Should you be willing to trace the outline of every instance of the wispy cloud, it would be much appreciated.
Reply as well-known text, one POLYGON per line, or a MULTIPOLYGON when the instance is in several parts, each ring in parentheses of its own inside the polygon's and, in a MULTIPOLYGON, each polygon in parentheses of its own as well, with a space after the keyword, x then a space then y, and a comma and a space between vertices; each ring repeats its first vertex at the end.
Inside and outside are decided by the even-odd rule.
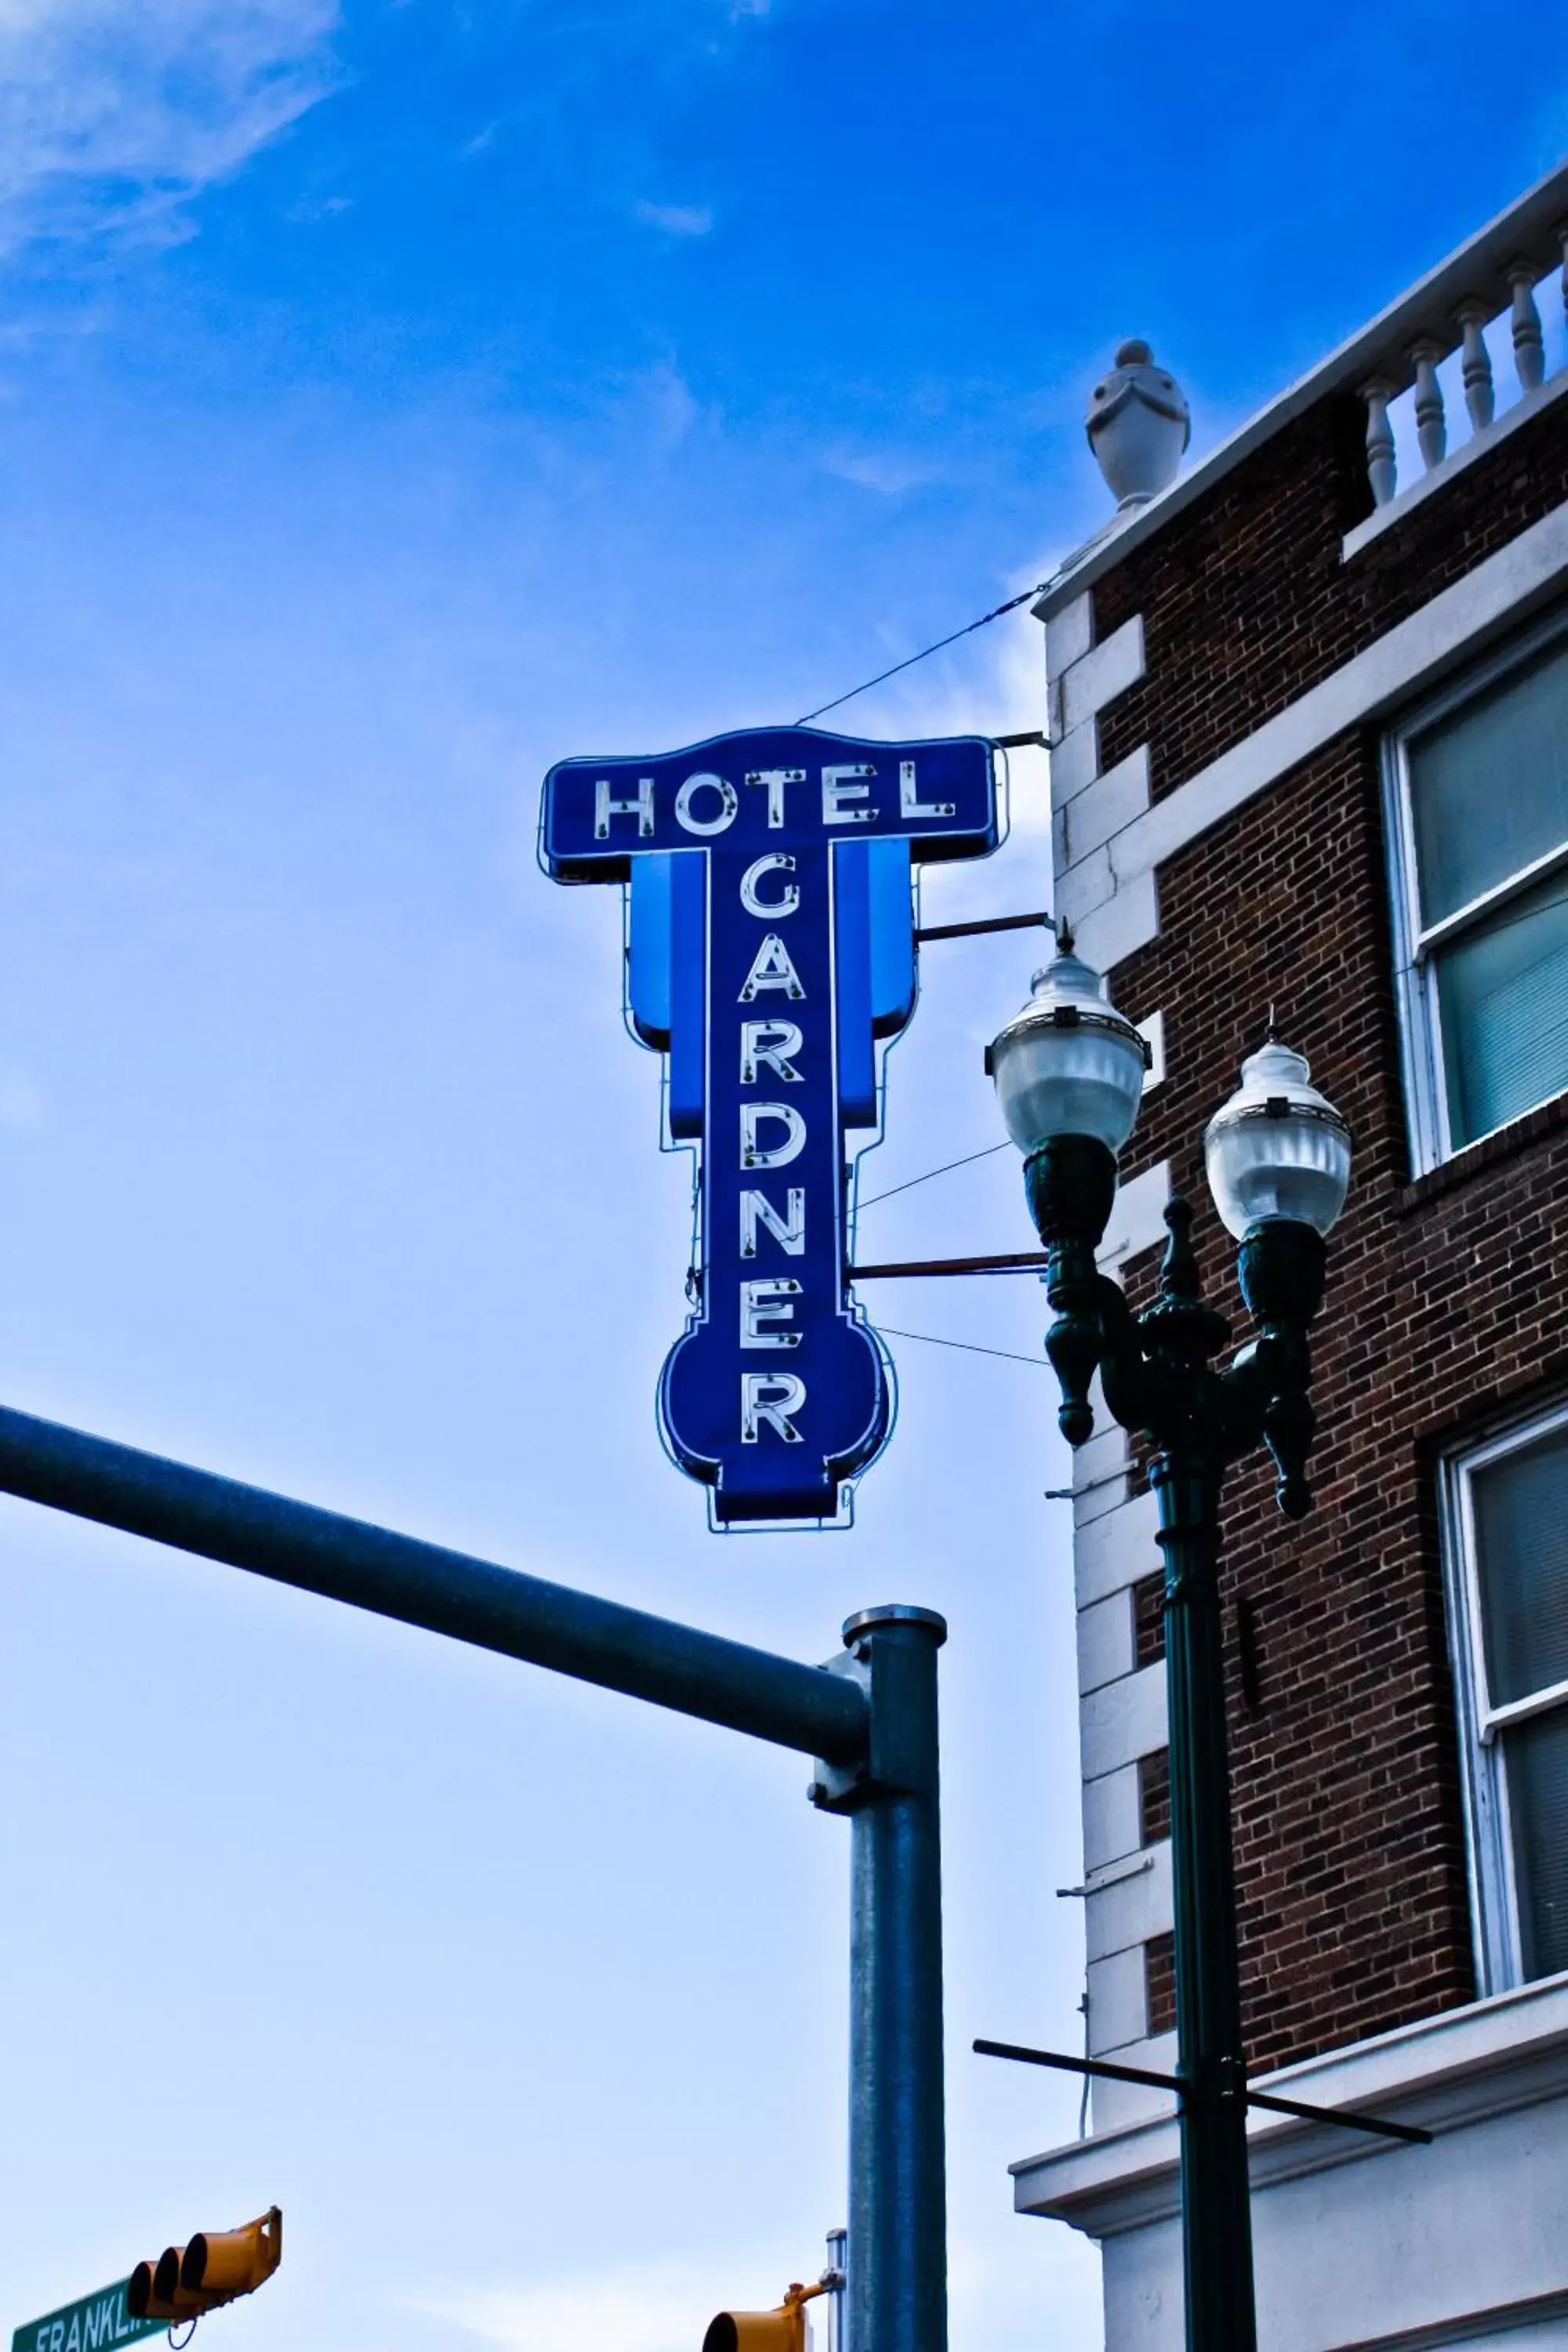
POLYGON ((559 2352, 566 2345, 588 2345, 596 2352, 690 2352, 713 2314, 712 2274, 663 2268, 613 2273, 590 2278, 512 2289, 474 2289, 458 2285, 420 2297, 417 2306, 425 2315, 451 2323, 500 2352, 559 2352))
POLYGON ((654 446, 666 454, 673 451, 685 440, 700 415, 700 404, 678 366, 668 362, 661 362, 642 372, 633 380, 632 392, 635 404, 641 413, 654 446))
POLYGON ((0 252, 13 252, 32 241, 110 235, 174 240, 190 233, 184 208, 201 190, 231 175, 331 89, 336 77, 328 45, 338 18, 338 0, 0 0, 0 252))
POLYGON ((353 199, 342 194, 321 197, 307 196, 300 198, 289 209, 288 218, 297 224, 310 225, 331 218, 353 208, 353 199))
POLYGON ((710 233, 714 223, 711 207, 677 205, 662 205, 643 200, 636 205, 636 215, 641 221, 673 236, 686 237, 702 236, 710 233))
POLYGON ((29 1080, 19 1077, 0 1077, 0 1127, 18 1130, 26 1130, 37 1128, 43 1123, 43 1104, 37 1090, 29 1080))
POLYGON ((856 486, 889 497, 900 496, 935 478, 931 468, 921 462, 889 450, 855 451, 832 449, 821 460, 826 471, 856 486))

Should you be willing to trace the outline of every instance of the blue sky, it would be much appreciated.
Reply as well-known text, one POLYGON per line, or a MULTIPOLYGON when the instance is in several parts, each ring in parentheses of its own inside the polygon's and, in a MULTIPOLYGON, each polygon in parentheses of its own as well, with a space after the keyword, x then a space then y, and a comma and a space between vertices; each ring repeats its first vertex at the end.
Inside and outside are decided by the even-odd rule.
MULTIPOLYGON (((1557 159, 1563 123, 1532 8, 1341 7, 1283 26, 1240 7, 810 5, 812 0, 452 6, 449 0, 0 0, 0 1391, 8 1401, 789 1650, 825 1657, 851 1608, 899 1597, 943 1608, 955 2342, 1088 2350, 1100 2340, 1094 2261, 1079 2240, 1010 2215, 1005 2163, 1073 2133, 1077 2091, 966 2057, 975 2032, 1070 2043, 1082 1972, 1076 1736, 1064 1478, 1045 1369, 896 1339, 903 1418, 847 1536, 718 1541, 654 1435, 653 1384, 681 1314, 688 1177, 657 1152, 657 1067, 622 1033, 614 906, 548 886, 532 862, 538 782, 558 756, 666 747, 805 709, 1036 580, 1105 514, 1079 418, 1114 341, 1142 331, 1184 380, 1202 449, 1557 159)), ((0 2167, 5 2326, 118 2274, 174 2233, 285 2206, 286 2267, 256 2302, 208 2326, 254 2352, 317 2340, 346 2352, 679 2352, 721 2302, 759 2299, 815 2266, 842 2208, 845 1837, 805 1806, 801 1763, 95 1530, 4 1506, 0 1714, 5 1796, 0 2013, 11 2118, 0 2167)), ((931 951, 919 1017, 894 1057, 888 1185, 998 1136, 979 1050, 1026 989, 1031 950, 1011 940, 931 951)), ((1019 615, 850 709, 869 733, 1039 724, 1038 630, 1019 615)), ((867 1212, 879 1255, 1027 1245, 1010 1153, 867 1212)), ((1037 1357, 1042 1302, 1029 1283, 889 1289, 886 1323, 1037 1357)), ((1019 759, 1008 846, 931 887, 933 914, 1041 905, 1047 887, 1041 763, 1019 759)))

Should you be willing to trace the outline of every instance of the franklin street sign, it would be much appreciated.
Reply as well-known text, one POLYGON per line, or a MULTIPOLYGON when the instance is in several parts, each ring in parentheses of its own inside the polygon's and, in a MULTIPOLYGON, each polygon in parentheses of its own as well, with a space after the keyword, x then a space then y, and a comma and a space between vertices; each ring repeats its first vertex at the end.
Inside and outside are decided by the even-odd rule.
POLYGON ((15 2330, 11 2352, 112 2352, 112 2348, 167 2332, 167 2319, 136 2319, 129 2315, 126 2299, 129 2281, 121 2281, 15 2330))
POLYGON ((843 1511, 841 1490, 881 1450, 891 1423, 891 1365, 846 1287, 847 1132, 879 1125, 877 1042, 899 1035, 912 1013, 916 990, 911 863, 986 855, 1000 838, 992 745, 979 737, 888 744, 788 727, 729 735, 658 758, 563 761, 545 779, 541 859, 557 881, 629 884, 628 1004, 636 1034, 666 1055, 668 1137, 700 1150, 700 1245, 692 1315, 665 1363, 659 1387, 660 1428, 678 1464, 708 1486, 716 1524, 835 1520, 843 1511))

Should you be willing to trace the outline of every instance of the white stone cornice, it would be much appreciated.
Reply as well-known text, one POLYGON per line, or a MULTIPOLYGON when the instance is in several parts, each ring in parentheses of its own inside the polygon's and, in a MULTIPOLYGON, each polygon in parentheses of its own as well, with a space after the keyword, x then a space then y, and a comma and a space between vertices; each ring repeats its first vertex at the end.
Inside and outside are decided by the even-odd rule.
POLYGON ((1156 802, 1058 877, 1056 898, 1078 932, 1079 950, 1104 970, 1159 933, 1154 879, 1158 867, 1338 737, 1397 708, 1537 608, 1568 583, 1568 503, 1530 526, 1163 798, 1156 802))
MULTIPOLYGON (((1423 2126, 1443 2136, 1568 2094, 1568 1976, 1562 1976, 1432 2018, 1258 2079, 1258 2087, 1327 2107, 1343 2106, 1423 2126)), ((1178 2132, 1174 2120, 1152 2120, 1012 2165, 1016 2210, 1065 2220, 1100 2238, 1171 2219, 1180 2205, 1178 2132)), ((1275 2116, 1256 2109, 1247 2122, 1253 2181, 1257 2189, 1390 2155, 1393 2146, 1337 2126, 1275 2116)), ((1419 2158, 1421 2150, 1399 2149, 1397 2155, 1419 2158)))
POLYGON ((1344 535, 1342 544, 1342 559, 1347 561, 1430 497, 1445 488, 1458 476, 1568 392, 1568 371, 1560 371, 1546 383, 1510 405, 1391 499, 1375 507, 1372 514, 1344 535))
POLYGON ((1379 372, 1390 351, 1432 331, 1447 336, 1458 302, 1483 297, 1493 312, 1509 300, 1507 265, 1521 248, 1527 248, 1548 267, 1551 236, 1568 207, 1568 163, 1560 163, 1489 224, 1147 505, 1110 519, 1101 531, 1066 562, 1030 610, 1047 623, 1242 461, 1298 416, 1334 392, 1357 386, 1379 372))

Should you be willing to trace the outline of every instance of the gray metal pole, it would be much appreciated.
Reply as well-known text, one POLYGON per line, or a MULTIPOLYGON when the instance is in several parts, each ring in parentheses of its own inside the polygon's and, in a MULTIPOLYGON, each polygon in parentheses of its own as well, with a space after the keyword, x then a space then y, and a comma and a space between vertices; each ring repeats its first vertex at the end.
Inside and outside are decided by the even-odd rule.
POLYGON ((947 2331, 942 1923, 936 1653, 947 1632, 942 1617, 925 1609, 891 1606, 864 1612, 847 1622, 843 1639, 870 1675, 872 1750, 867 1800, 853 1811, 849 2171, 847 2352, 945 2352, 947 2331))
POLYGON ((845 1624, 846 1655, 824 1671, 0 1406, 0 1490, 816 1755, 815 1801, 853 1817, 847 2352, 945 2352, 947 2341, 941 1875, 936 1654, 947 1629, 935 1612, 902 1605, 867 1610, 845 1624))
POLYGON ((829 2258, 823 2275, 825 2283, 832 2280, 829 2295, 830 2325, 826 2352, 847 2352, 845 2319, 845 2297, 847 2276, 847 2228, 840 2227, 826 2233, 829 2258))
POLYGON ((7 1408, 0 1407, 0 1492, 102 1523, 304 1590, 844 1765, 863 1764, 870 1745, 867 1694, 851 1680, 748 1645, 7 1408))

